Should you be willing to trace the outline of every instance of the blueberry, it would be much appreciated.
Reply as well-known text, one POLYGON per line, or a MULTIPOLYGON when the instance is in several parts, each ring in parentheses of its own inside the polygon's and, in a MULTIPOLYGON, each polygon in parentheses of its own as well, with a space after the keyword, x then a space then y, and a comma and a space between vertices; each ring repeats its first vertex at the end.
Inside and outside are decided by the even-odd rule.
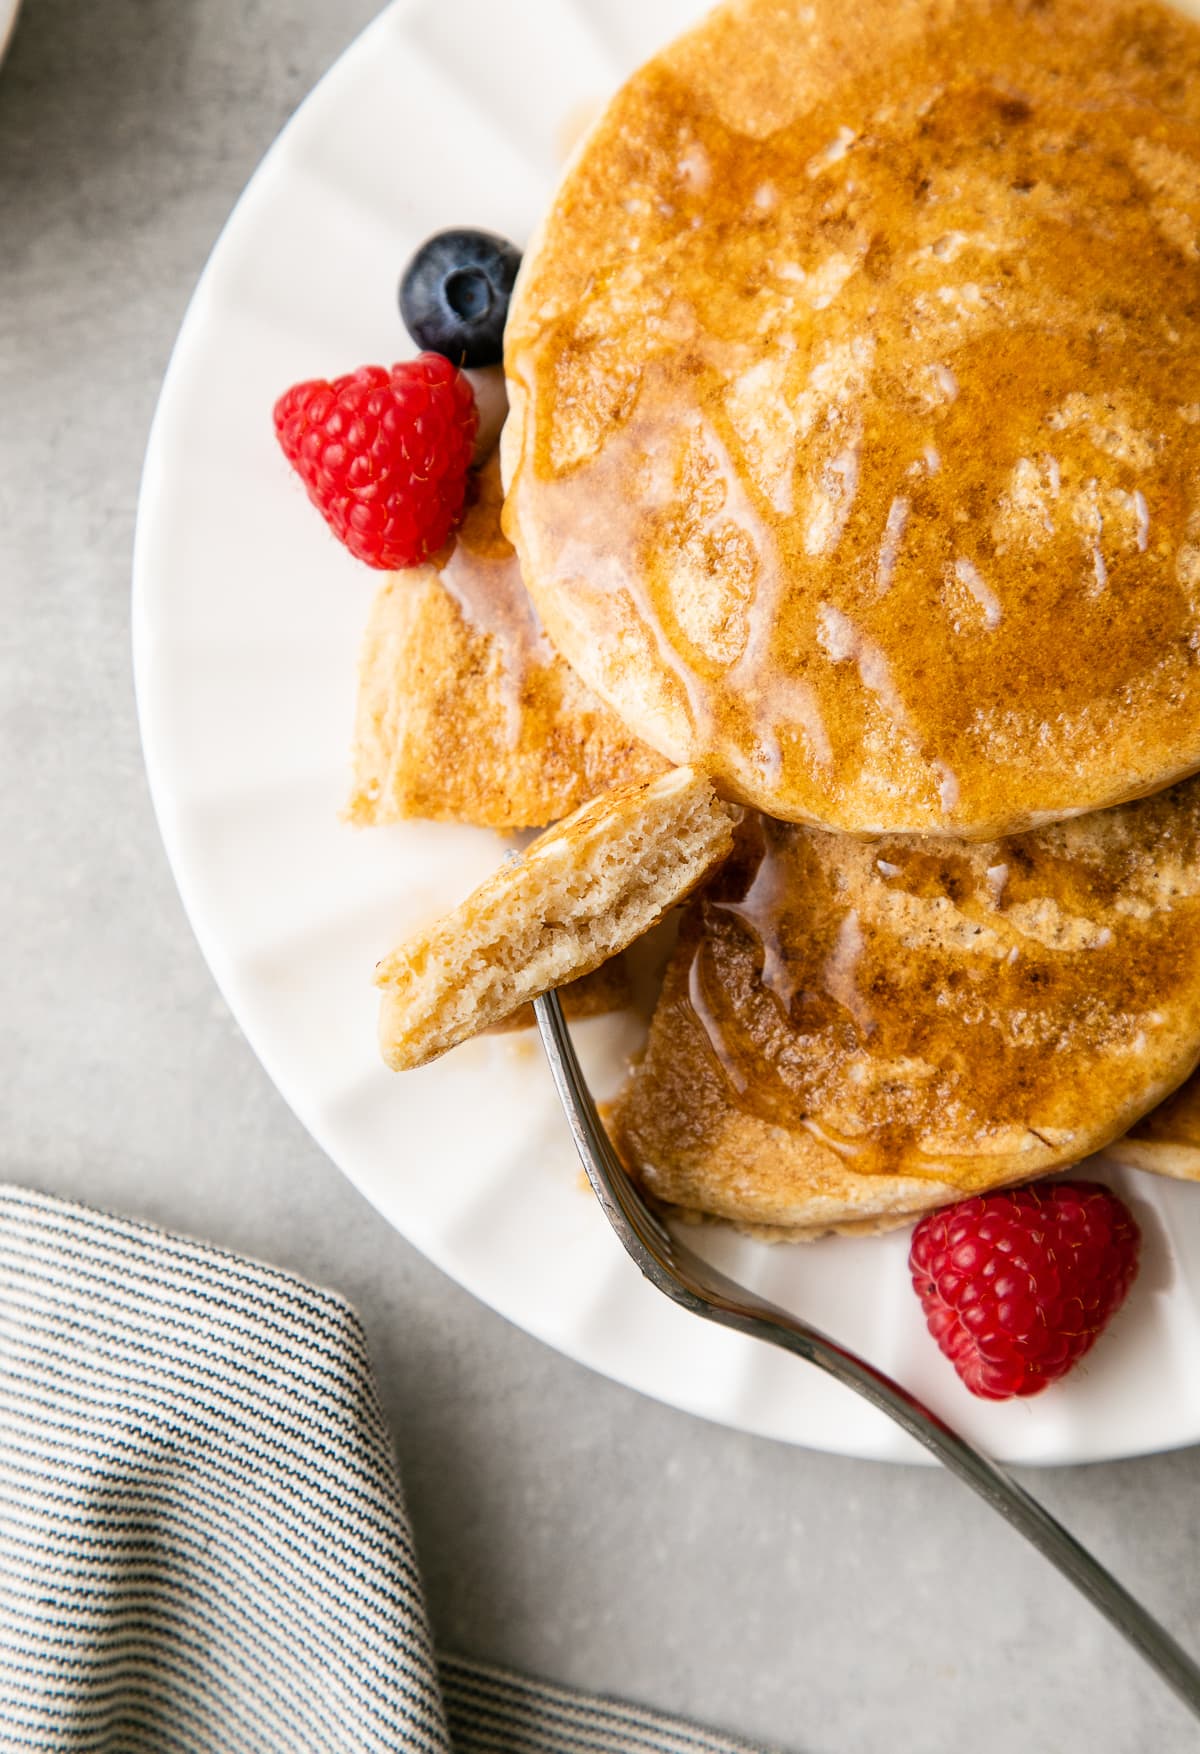
POLYGON ((511 291, 521 262, 520 252, 506 239, 484 231, 456 229, 436 233, 419 248, 404 271, 399 288, 400 313, 411 336, 421 349, 441 353, 459 366, 478 367, 499 363, 503 350, 503 335, 511 291))

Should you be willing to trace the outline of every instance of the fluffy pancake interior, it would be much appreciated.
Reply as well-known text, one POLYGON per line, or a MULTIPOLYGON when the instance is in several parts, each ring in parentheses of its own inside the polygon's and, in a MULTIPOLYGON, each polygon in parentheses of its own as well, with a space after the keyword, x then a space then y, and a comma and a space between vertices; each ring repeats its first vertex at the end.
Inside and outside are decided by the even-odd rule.
POLYGON ((383 994, 379 1036, 384 1058, 395 1070, 419 1065, 504 1018, 538 994, 582 977, 646 932, 727 855, 732 843, 732 817, 704 777, 684 768, 644 785, 622 787, 590 803, 509 861, 456 910, 383 960, 376 973, 383 994))
MULTIPOLYGON (((559 995, 564 1013, 568 1021, 580 1021, 630 1006, 634 997, 626 956, 622 952, 562 988, 559 995)), ((490 1032, 503 1034, 537 1027, 532 1002, 527 1002, 514 1012, 490 1026, 490 1032)))

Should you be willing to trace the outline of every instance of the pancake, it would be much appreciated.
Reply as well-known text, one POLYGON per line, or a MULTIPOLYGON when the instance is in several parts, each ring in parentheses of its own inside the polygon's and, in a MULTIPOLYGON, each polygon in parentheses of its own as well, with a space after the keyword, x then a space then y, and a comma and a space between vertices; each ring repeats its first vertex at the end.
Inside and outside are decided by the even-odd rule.
POLYGON ((647 783, 617 788, 588 804, 541 836, 521 855, 514 854, 459 907, 380 961, 375 979, 382 990, 380 1040, 383 1057, 394 1070, 410 1069, 437 1057, 467 1037, 495 1025, 541 993, 580 979, 639 938, 696 888, 731 851, 734 819, 703 774, 678 768, 647 783))
POLYGON ((606 789, 663 772, 668 764, 633 735, 551 649, 524 589, 516 557, 500 529, 499 461, 492 459, 477 476, 477 496, 451 546, 436 564, 391 576, 375 598, 362 650, 355 733, 353 790, 346 814, 357 824, 376 825, 414 817, 459 821, 502 829, 545 826, 606 789))
MULTIPOLYGON (((598 967, 562 988, 559 995, 567 1021, 581 1021, 627 1007, 633 1003, 633 987, 625 953, 621 952, 598 967)), ((529 1001, 491 1025, 485 1033, 504 1034, 537 1027, 533 1003, 529 1001)))
POLYGON ((991 844, 890 836, 872 844, 806 827, 749 819, 733 859, 688 908, 643 1058, 614 1107, 614 1134, 624 1159, 657 1198, 675 1207, 748 1224, 810 1233, 849 1226, 884 1227, 951 1199, 1047 1174, 1106 1146, 1190 1075, 1200 1055, 1200 780, 1191 780, 1154 798, 991 844))
POLYGON ((704 762, 722 789, 776 817, 855 832, 991 838, 1147 794, 1200 767, 1200 27, 1158 6, 1106 0, 744 0, 725 6, 629 80, 582 146, 522 267, 505 334, 511 413, 502 441, 508 527, 548 634, 573 667, 643 739, 672 759, 704 762))
POLYGON ((1134 1126, 1129 1133, 1110 1148, 1108 1155, 1116 1161, 1137 1168, 1180 1180, 1200 1180, 1200 1074, 1196 1074, 1134 1126))

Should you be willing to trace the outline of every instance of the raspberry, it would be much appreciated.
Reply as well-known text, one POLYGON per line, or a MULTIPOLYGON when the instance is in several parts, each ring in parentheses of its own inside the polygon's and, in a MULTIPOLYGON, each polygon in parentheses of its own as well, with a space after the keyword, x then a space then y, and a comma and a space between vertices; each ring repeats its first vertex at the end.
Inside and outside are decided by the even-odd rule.
POLYGON ((917 1224, 908 1265, 932 1335, 972 1394, 994 1400, 1034 1395, 1067 1373, 1087 1352, 1124 1300, 1136 1275, 1141 1236, 1129 1208, 1105 1186, 1085 1182, 1056 1182, 975 1197, 931 1214, 917 1224))
POLYGON ((314 380, 296 385, 279 398, 273 414, 279 443, 332 530, 359 560, 384 571, 418 565, 445 543, 462 510, 478 419, 471 385, 452 363, 439 355, 426 353, 390 369, 371 365, 331 381, 314 380))

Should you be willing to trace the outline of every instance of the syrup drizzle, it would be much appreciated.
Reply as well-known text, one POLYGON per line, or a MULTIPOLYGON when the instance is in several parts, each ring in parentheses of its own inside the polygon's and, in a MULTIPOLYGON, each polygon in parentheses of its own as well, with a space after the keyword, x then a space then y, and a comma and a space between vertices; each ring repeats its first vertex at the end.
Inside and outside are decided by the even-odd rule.
MULTIPOLYGON (((1200 362, 1193 270, 1170 235, 1167 195, 1139 180, 1138 153, 1160 124, 1170 133, 1179 212, 1200 151, 1200 92, 1200 32, 1170 21, 1171 63, 1131 60, 1104 4, 1092 31, 1066 12, 1032 34, 1012 8, 945 8, 938 27, 886 58, 848 52, 816 83, 803 68, 780 85, 772 118, 740 109, 747 87, 723 72, 722 47, 778 25, 771 0, 748 0, 700 40, 648 66, 614 102, 561 195, 511 333, 510 362, 529 416, 511 493, 516 523, 537 538, 536 592, 556 642, 584 677, 674 756, 704 760, 740 794, 776 813, 877 831, 891 823, 937 832, 1005 823, 1111 800, 1127 768, 1142 774, 1200 738, 1200 680, 1190 655, 1195 611, 1175 579, 1200 503, 1200 426, 1177 386, 1200 362), (1038 541, 991 540, 1021 463, 1037 505, 1038 541), (1128 511, 1103 540, 1083 516, 1089 497, 1128 511), (681 432, 705 466, 672 472, 681 432), (803 717, 788 722, 786 701, 797 683, 806 691, 803 717), (821 640, 823 608, 854 633, 821 640)), ((833 0, 813 0, 813 53, 838 41, 833 0)))
POLYGON ((1189 933, 1200 933, 1200 789, 1194 782, 1117 814, 1112 836, 1097 841, 1084 823, 972 847, 894 836, 873 845, 759 818, 744 822, 733 862, 692 909, 681 939, 682 965, 669 981, 665 1004, 707 1044, 735 1108, 768 1124, 807 1131, 859 1173, 946 1174, 946 1138, 960 1141, 953 1172, 965 1187, 976 1172, 986 1180, 988 1138, 1069 1138, 1069 1126, 1090 1127, 1088 1080, 1124 1078, 1137 1093, 1149 1032, 1162 1029, 1166 994, 1179 994, 1192 980, 1189 933), (1170 822, 1172 872, 1159 871, 1166 822, 1170 822))
POLYGON ((526 589, 516 555, 500 528, 499 514, 502 497, 498 460, 492 457, 477 474, 475 499, 438 570, 441 584, 454 599, 470 627, 491 641, 499 662, 498 696, 503 710, 509 746, 515 748, 520 740, 528 686, 532 673, 555 662, 555 656, 526 589))

